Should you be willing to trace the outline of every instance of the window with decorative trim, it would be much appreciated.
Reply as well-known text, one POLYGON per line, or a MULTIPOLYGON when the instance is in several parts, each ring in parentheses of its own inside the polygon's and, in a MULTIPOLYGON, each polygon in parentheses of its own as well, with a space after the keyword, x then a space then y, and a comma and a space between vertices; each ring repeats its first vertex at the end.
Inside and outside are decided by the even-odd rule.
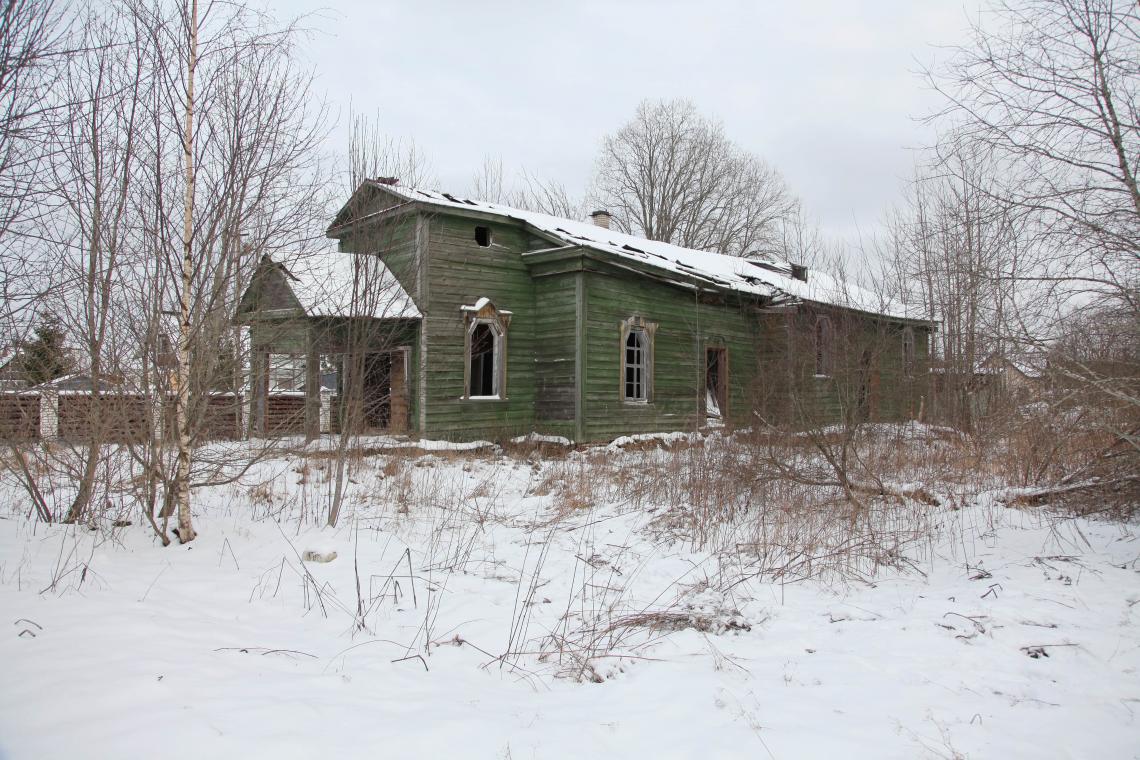
POLYGON ((507 330, 512 312, 500 310, 487 298, 480 298, 474 305, 460 307, 465 319, 465 354, 463 399, 506 399, 507 330))
POLYGON ((306 359, 305 355, 269 353, 267 357, 268 391, 273 392, 298 392, 304 390, 306 378, 306 359))
POLYGON ((909 378, 914 376, 916 357, 916 350, 914 329, 908 326, 903 329, 902 334, 902 367, 904 377, 909 378))
POLYGON ((833 328, 830 318, 826 316, 821 316, 816 319, 814 340, 815 354, 815 375, 822 377, 831 376, 833 372, 834 346, 833 328))
POLYGON ((647 403, 652 400, 653 378, 653 340, 657 325, 635 315, 621 323, 620 365, 621 397, 623 401, 635 403, 647 403))
POLYGON ((633 329, 628 334, 625 345, 625 365, 624 400, 643 401, 647 400, 646 356, 648 345, 648 340, 644 331, 639 329, 633 329))

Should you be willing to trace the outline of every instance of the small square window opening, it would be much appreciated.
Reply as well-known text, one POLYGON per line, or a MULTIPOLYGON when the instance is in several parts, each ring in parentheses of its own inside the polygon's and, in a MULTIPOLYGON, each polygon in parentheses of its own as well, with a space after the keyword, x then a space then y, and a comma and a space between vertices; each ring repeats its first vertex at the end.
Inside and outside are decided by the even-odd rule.
POLYGON ((489 247, 492 242, 492 234, 490 228, 485 226, 475 226, 475 240, 480 247, 489 247))

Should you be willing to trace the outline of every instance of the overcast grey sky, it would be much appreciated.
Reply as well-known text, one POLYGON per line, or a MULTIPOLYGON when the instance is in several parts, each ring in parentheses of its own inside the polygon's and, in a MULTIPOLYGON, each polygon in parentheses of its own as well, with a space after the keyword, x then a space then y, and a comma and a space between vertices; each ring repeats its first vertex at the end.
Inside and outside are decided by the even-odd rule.
POLYGON ((306 49, 318 72, 318 84, 341 117, 341 141, 350 103, 358 113, 379 113, 383 129, 393 137, 412 138, 429 155, 441 189, 464 193, 485 154, 501 158, 508 175, 523 168, 543 178, 560 181, 575 195, 586 189, 601 138, 622 126, 643 98, 689 97, 703 113, 721 119, 731 137, 779 168, 829 235, 849 235, 875 227, 913 165, 913 149, 929 142, 930 130, 914 120, 936 103, 915 71, 939 55, 934 46, 964 42, 967 14, 978 5, 974 0, 817 0, 811 3, 710 0, 682 2, 552 2, 343 0, 332 7, 299 0, 278 0, 274 7, 281 16, 316 11, 308 24, 318 30, 306 49))

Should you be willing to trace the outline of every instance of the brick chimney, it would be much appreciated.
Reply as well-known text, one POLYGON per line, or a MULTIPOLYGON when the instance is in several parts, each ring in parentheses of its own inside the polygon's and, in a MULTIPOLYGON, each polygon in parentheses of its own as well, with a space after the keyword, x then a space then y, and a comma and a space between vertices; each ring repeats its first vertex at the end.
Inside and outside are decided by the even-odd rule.
POLYGON ((593 224, 601 228, 610 229, 611 214, 605 210, 595 210, 590 214, 590 218, 593 224))
POLYGON ((399 184, 399 179, 396 177, 376 177, 373 181, 379 184, 393 186, 399 184))

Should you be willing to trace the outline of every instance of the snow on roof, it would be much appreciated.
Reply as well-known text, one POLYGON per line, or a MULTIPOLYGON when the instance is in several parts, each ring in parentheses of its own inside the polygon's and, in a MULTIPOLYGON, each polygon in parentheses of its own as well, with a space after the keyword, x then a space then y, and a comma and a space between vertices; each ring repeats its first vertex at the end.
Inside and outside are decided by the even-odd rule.
POLYGON ((648 240, 599 226, 589 222, 564 219, 537 212, 522 210, 488 202, 472 200, 446 193, 375 182, 369 182, 373 186, 407 200, 433 206, 494 214, 521 221, 544 234, 567 245, 580 246, 610 254, 676 275, 744 293, 775 299, 793 299, 837 306, 904 319, 923 320, 924 316, 891 299, 819 271, 811 271, 805 282, 792 276, 793 265, 773 256, 757 259, 745 258, 680 247, 669 243, 648 240))
POLYGON ((1040 379, 1045 376, 1044 361, 1033 358, 1013 357, 1006 360, 1010 366, 1011 366, 1023 375, 1030 379, 1040 379))
POLYGON ((98 385, 88 373, 75 373, 61 376, 49 381, 34 386, 31 390, 36 391, 53 390, 62 394, 75 393, 92 393, 97 387, 100 393, 109 393, 121 389, 122 382, 116 382, 109 378, 100 378, 98 385))
POLYGON ((412 299, 388 268, 376 256, 347 253, 331 250, 298 258, 281 265, 290 277, 289 285, 308 316, 343 316, 397 319, 417 319, 422 316, 412 299))

